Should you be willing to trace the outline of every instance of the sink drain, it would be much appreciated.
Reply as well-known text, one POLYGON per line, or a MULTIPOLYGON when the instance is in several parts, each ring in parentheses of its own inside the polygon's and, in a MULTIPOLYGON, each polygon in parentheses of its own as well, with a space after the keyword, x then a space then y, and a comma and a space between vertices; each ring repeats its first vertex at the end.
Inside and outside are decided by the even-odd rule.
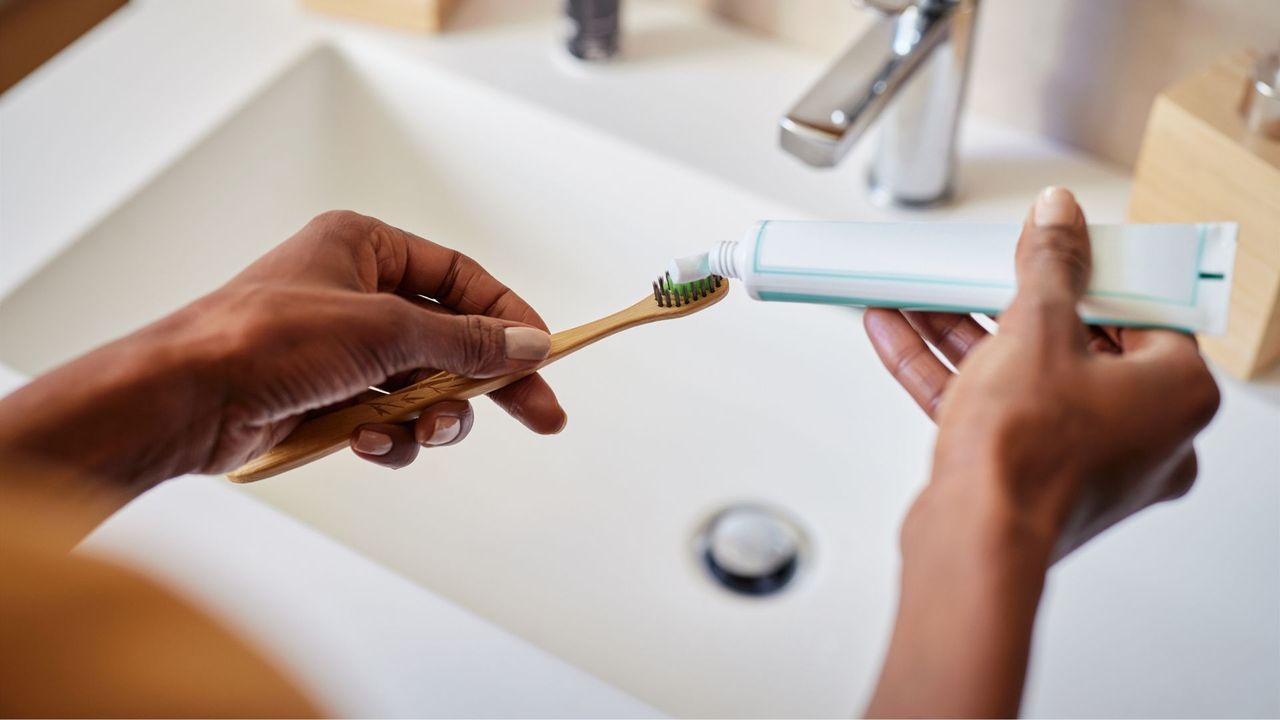
POLYGON ((725 588, 736 593, 754 596, 767 596, 782 590, 794 579, 802 559, 804 542, 802 533, 796 525, 774 509, 758 505, 736 505, 717 512, 704 525, 698 535, 696 546, 700 562, 715 581, 725 588))

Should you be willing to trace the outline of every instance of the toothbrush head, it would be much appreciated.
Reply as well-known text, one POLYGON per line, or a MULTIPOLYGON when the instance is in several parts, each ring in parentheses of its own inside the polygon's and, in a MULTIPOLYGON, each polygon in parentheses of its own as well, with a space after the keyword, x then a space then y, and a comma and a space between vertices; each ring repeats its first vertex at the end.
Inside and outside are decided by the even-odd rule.
POLYGON ((722 276, 712 275, 684 283, 673 282, 669 271, 653 282, 653 298, 660 308, 691 308, 695 305, 708 305, 721 299, 727 292, 727 282, 722 276))

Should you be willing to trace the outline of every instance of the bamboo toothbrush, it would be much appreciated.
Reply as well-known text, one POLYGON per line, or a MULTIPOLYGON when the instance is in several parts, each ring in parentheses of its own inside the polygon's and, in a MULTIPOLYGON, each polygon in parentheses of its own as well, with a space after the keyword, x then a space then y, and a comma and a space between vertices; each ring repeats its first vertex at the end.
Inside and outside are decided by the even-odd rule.
POLYGON ((586 324, 553 334, 549 356, 534 368, 489 379, 473 379, 442 371, 404 388, 306 421, 275 447, 227 475, 236 483, 253 482, 285 472, 326 456, 347 446, 349 436, 358 426, 368 423, 402 422, 414 419, 428 406, 446 400, 470 399, 508 385, 577 350, 623 330, 656 321, 679 317, 696 312, 721 300, 728 293, 728 281, 716 275, 689 283, 673 283, 669 273, 653 283, 653 295, 623 310, 586 324))

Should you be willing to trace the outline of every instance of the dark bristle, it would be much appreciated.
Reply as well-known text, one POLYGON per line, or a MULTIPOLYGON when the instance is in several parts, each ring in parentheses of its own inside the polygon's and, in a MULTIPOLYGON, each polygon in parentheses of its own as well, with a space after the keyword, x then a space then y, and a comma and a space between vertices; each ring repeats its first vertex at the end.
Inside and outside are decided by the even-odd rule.
POLYGON ((700 301, 716 293, 721 286, 724 278, 718 275, 712 275, 685 283, 673 282, 669 272, 659 277, 652 285, 656 304, 660 307, 683 307, 700 301))

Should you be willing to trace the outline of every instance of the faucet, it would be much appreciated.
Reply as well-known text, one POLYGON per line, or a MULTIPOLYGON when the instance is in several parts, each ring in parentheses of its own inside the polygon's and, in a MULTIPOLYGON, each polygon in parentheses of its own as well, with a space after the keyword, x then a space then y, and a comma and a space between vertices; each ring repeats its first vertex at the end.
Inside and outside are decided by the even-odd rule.
POLYGON ((921 207, 943 203, 953 195, 956 158, 956 132, 969 68, 977 0, 914 0, 898 3, 891 13, 882 0, 861 0, 865 4, 884 11, 880 19, 824 74, 780 121, 780 144, 786 151, 814 167, 832 167, 838 163, 881 114, 879 145, 869 172, 869 193, 876 204, 921 207))

